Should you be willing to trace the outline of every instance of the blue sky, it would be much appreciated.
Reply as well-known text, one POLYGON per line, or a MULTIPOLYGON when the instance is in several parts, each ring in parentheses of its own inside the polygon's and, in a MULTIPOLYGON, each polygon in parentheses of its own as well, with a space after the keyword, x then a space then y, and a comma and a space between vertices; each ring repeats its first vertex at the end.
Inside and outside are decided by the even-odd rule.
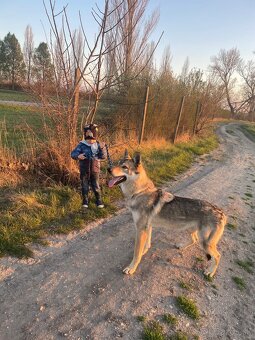
MULTIPOLYGON (((240 51, 242 58, 246 60, 255 59, 253 52, 255 48, 255 0, 150 0, 148 8, 148 14, 155 8, 160 8, 160 18, 158 26, 152 36, 152 39, 157 40, 162 31, 165 32, 155 56, 159 59, 165 47, 170 44, 172 56, 172 65, 175 72, 180 72, 185 59, 189 56, 190 67, 196 67, 206 70, 210 62, 210 57, 217 54, 221 48, 229 49, 236 46, 240 51)), ((42 0, 15 0, 1 2, 0 21, 0 40, 9 32, 14 33, 23 47, 25 29, 28 24, 31 25, 34 35, 35 47, 42 41, 46 41, 44 30, 48 33, 49 29, 47 18, 44 9, 42 0)), ((79 22, 78 11, 81 11, 85 28, 88 32, 88 36, 93 36, 94 28, 90 12, 91 8, 95 5, 96 1, 88 0, 69 0, 68 9, 69 16, 71 24, 74 29, 79 26, 79 22)), ((59 9, 68 2, 63 0, 56 0, 56 4, 59 9)), ((100 7, 104 0, 97 0, 100 7)))

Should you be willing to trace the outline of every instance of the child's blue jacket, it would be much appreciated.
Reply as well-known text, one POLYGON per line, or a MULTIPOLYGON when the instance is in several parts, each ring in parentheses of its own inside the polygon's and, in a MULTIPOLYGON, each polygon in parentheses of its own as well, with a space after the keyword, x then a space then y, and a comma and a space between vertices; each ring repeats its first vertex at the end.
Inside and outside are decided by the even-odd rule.
POLYGON ((79 155, 82 154, 86 157, 84 160, 79 160, 80 170, 81 173, 88 173, 99 172, 100 170, 100 160, 104 160, 107 156, 105 147, 101 147, 99 142, 93 143, 95 144, 90 145, 85 141, 81 141, 71 153, 71 157, 76 160, 77 160, 79 155))

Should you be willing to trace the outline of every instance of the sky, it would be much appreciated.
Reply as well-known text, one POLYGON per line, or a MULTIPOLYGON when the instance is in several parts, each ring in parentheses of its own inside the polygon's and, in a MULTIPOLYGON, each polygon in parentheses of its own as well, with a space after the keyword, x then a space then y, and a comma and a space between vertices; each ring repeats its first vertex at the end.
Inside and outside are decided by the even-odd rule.
MULTIPOLYGON (((239 48, 242 59, 247 60, 255 59, 255 19, 255 0, 150 0, 147 10, 147 16, 157 7, 160 12, 159 22, 151 37, 156 42, 163 30, 163 35, 156 53, 156 59, 160 60, 165 48, 170 45, 172 60, 172 65, 174 73, 180 73, 183 65, 188 56, 190 68, 196 67, 206 71, 210 62, 210 58, 215 55, 222 49, 239 48)), ((39 46, 39 42, 46 41, 46 34, 49 38, 49 25, 42 0, 20 0, 6 1, 2 0, 0 15, 0 41, 8 32, 14 33, 22 47, 24 40, 24 33, 27 25, 31 26, 33 31, 35 46, 39 46)), ((68 15, 72 28, 75 29, 79 27, 79 10, 87 33, 92 38, 96 30, 91 13, 91 9, 96 3, 101 7, 104 2, 103 0, 56 0, 56 8, 60 9, 68 3, 68 15)), ((45 0, 46 5, 49 0, 45 0)))

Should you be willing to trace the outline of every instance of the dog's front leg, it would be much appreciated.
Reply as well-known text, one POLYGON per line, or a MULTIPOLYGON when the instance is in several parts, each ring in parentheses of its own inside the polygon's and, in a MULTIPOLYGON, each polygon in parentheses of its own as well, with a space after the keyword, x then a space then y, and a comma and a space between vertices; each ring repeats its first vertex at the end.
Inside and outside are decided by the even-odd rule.
POLYGON ((144 228, 145 229, 137 230, 136 235, 136 237, 135 246, 133 259, 129 266, 124 269, 123 272, 126 274, 133 274, 136 270, 141 260, 144 250, 148 235, 148 231, 144 228))

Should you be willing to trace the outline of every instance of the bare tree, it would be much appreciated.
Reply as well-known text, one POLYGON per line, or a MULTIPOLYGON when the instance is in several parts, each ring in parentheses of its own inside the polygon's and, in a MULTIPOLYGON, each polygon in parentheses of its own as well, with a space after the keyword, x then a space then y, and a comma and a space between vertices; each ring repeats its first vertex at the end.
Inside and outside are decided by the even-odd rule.
POLYGON ((247 113, 249 117, 250 120, 254 121, 255 107, 255 62, 251 60, 246 63, 243 60, 240 64, 238 71, 244 82, 243 87, 242 85, 243 97, 243 103, 242 107, 243 111, 247 113))
POLYGON ((231 112, 232 116, 235 117, 239 109, 235 107, 235 102, 232 97, 232 93, 236 80, 234 77, 234 75, 237 70, 238 66, 240 62, 240 52, 237 48, 233 48, 227 51, 222 49, 217 56, 213 56, 211 59, 212 63, 210 67, 213 73, 217 76, 220 81, 224 86, 227 103, 231 112))
POLYGON ((119 84, 124 85, 124 91, 128 92, 132 79, 136 78, 146 66, 150 64, 151 58, 158 43, 152 47, 149 42, 149 38, 155 27, 159 19, 159 11, 157 10, 153 11, 149 18, 145 22, 145 16, 148 0, 111 0, 111 8, 116 8, 116 10, 112 12, 111 19, 118 23, 111 31, 110 38, 111 40, 115 40, 117 43, 113 53, 108 55, 108 62, 111 66, 109 68, 114 70, 118 78, 122 80, 119 84))
POLYGON ((32 65, 33 56, 34 50, 34 45, 33 34, 32 29, 30 25, 27 25, 25 32, 24 39, 23 53, 24 57, 24 61, 26 65, 27 79, 27 85, 30 86, 31 79, 32 65))

